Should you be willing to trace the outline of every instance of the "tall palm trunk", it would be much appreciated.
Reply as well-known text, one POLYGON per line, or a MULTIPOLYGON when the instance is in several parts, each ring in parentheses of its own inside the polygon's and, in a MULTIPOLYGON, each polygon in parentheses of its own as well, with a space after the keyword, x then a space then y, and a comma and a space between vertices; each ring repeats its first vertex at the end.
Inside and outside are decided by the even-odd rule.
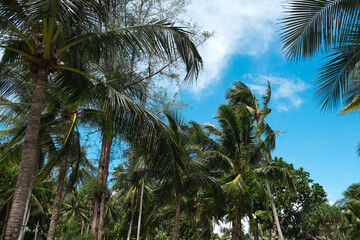
POLYGON ((54 240, 56 229, 57 224, 60 214, 61 207, 62 203, 62 198, 65 180, 66 173, 67 169, 67 156, 64 156, 62 160, 59 172, 57 187, 54 203, 53 211, 50 224, 47 240, 54 240))
POLYGON ((176 196, 176 207, 175 205, 176 209, 175 220, 173 233, 172 238, 172 240, 176 240, 177 238, 179 225, 180 215, 181 199, 181 194, 177 193, 176 196))
POLYGON ((102 144, 100 159, 98 169, 98 174, 97 178, 98 186, 98 190, 95 192, 94 201, 93 215, 91 223, 91 230, 95 235, 97 240, 102 240, 104 235, 104 225, 105 207, 107 199, 107 195, 106 190, 107 180, 109 172, 110 154, 113 137, 104 135, 103 137, 102 144))
POLYGON ((139 212, 138 223, 137 234, 137 238, 135 239, 140 240, 140 235, 141 223, 142 213, 143 203, 144 187, 144 181, 143 179, 141 187, 140 200, 139 212))
POLYGON ((232 240, 237 240, 239 239, 238 236, 239 229, 241 228, 241 216, 242 204, 243 194, 244 193, 240 192, 238 198, 237 209, 236 213, 236 217, 234 225, 232 231, 232 240))
POLYGON ((127 238, 127 240, 130 240, 132 228, 134 218, 135 212, 135 205, 133 205, 132 208, 131 220, 130 222, 127 238))
POLYGON ((37 72, 32 74, 32 78, 35 85, 27 125, 25 138, 22 153, 22 157, 14 195, 7 225, 5 239, 8 240, 17 240, 19 236, 24 216, 29 203, 33 186, 32 185, 32 181, 36 175, 38 163, 38 139, 40 127, 41 114, 46 91, 49 69, 47 68, 40 68, 37 72))
POLYGON ((269 185, 269 183, 267 177, 265 177, 265 182, 267 193, 268 193, 271 205, 273 214, 276 227, 278 232, 279 238, 279 240, 284 240, 284 239, 280 225, 276 209, 271 192, 269 185))

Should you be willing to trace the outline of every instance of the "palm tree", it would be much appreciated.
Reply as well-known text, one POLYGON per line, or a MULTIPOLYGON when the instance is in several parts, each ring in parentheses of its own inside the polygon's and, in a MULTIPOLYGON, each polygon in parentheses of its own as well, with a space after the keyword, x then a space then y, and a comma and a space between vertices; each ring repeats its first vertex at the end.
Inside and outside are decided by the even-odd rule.
POLYGON ((151 170, 150 174, 158 179, 160 186, 160 192, 165 199, 175 195, 175 215, 174 226, 172 234, 172 239, 177 240, 180 226, 181 205, 184 197, 190 194, 193 199, 194 188, 199 191, 203 187, 214 185, 215 180, 205 172, 205 160, 199 153, 200 147, 198 143, 195 129, 197 126, 194 122, 187 126, 181 118, 178 113, 174 112, 164 114, 167 117, 168 125, 167 129, 156 143, 156 148, 153 148, 149 151, 150 155, 146 152, 145 161, 151 170), (175 143, 177 147, 171 145, 175 143), (167 138, 171 138, 170 142, 167 138))
MULTIPOLYGON (((51 82, 48 87, 47 91, 48 97, 46 100, 41 121, 41 136, 39 139, 39 147, 42 155, 46 156, 47 160, 46 164, 42 167, 36 179, 36 185, 40 183, 49 176, 55 166, 59 163, 59 175, 53 210, 51 217, 48 239, 53 239, 55 234, 56 224, 59 217, 65 180, 66 172, 70 163, 74 164, 78 164, 84 155, 81 151, 79 133, 76 129, 76 115, 77 109, 83 100, 81 95, 75 94, 75 97, 68 93, 64 93, 57 84, 51 82)), ((9 77, 12 82, 12 92, 3 88, 5 94, 2 97, 1 101, 3 105, 1 112, 3 113, 1 118, 9 127, 3 130, 3 137, 10 137, 4 134, 12 135, 10 140, 6 145, 5 152, 2 156, 3 161, 13 152, 18 151, 18 146, 22 146, 24 136, 26 127, 26 120, 29 109, 28 101, 31 102, 31 91, 25 90, 30 87, 27 73, 22 77, 21 73, 15 74, 9 72, 9 77), (10 100, 5 97, 8 93, 15 102, 10 100), (16 121, 13 117, 16 116, 16 121)), ((80 169, 75 167, 72 172, 70 181, 76 182, 77 177, 74 177, 80 169)))
POLYGON ((70 71, 90 77, 87 73, 67 65, 61 59, 62 55, 70 54, 69 50, 86 55, 95 60, 102 56, 101 51, 109 50, 112 45, 121 46, 125 49, 134 49, 138 45, 142 51, 171 57, 175 51, 179 53, 186 66, 188 79, 196 77, 201 67, 201 59, 195 47, 188 37, 186 32, 181 29, 165 23, 130 27, 103 33, 96 21, 105 17, 108 12, 105 2, 91 1, 77 1, 73 2, 58 0, 36 1, 30 0, 22 1, 13 0, 0 2, 1 19, 0 24, 0 30, 2 34, 2 46, 5 50, 0 66, 17 69, 25 67, 31 74, 34 85, 34 91, 28 120, 18 181, 8 221, 6 233, 6 239, 17 239, 19 232, 20 226, 31 195, 32 183, 29 179, 33 179, 36 173, 37 159, 37 146, 40 124, 41 113, 48 81, 50 76, 54 75, 58 71, 70 71))
POLYGON ((257 155, 259 151, 256 141, 257 140, 255 134, 256 129, 252 115, 248 109, 244 107, 237 113, 232 105, 219 105, 217 117, 220 127, 218 129, 215 125, 209 124, 207 126, 208 130, 218 138, 219 142, 219 146, 212 153, 215 159, 221 159, 225 170, 229 175, 226 181, 228 182, 221 186, 226 194, 232 194, 237 196, 236 211, 236 216, 232 231, 232 240, 238 240, 238 232, 241 226, 243 196, 248 187, 247 182, 251 167, 257 164, 257 155))
POLYGON ((350 186, 348 188, 343 194, 344 198, 340 200, 337 204, 341 207, 344 212, 344 213, 348 220, 348 225, 346 226, 348 234, 348 236, 352 239, 360 239, 360 185, 358 182, 357 184, 353 184, 350 186))
POLYGON ((289 60, 298 60, 302 58, 311 58, 318 52, 324 52, 328 54, 330 60, 319 69, 320 73, 315 83, 316 87, 315 98, 322 105, 322 109, 330 109, 339 105, 343 99, 349 105, 343 110, 346 112, 359 108, 359 100, 358 67, 360 58, 358 41, 360 24, 359 13, 360 2, 349 0, 293 0, 286 3, 286 16, 281 20, 282 24, 282 30, 281 37, 285 54, 289 60))
POLYGON ((92 119, 91 123, 100 128, 102 137, 102 144, 98 170, 98 190, 95 192, 94 201, 93 215, 91 223, 91 229, 101 240, 104 233, 104 221, 105 207, 107 199, 107 194, 106 190, 111 156, 112 143, 115 137, 119 136, 120 139, 130 142, 137 142, 140 138, 137 136, 143 135, 146 142, 151 141, 152 135, 163 128, 163 123, 141 105, 135 101, 136 98, 141 99, 141 95, 143 90, 139 84, 128 87, 124 87, 132 80, 126 75, 119 78, 111 79, 103 83, 97 84, 94 88, 93 98, 90 102, 98 112, 92 119))
POLYGON ((256 134, 258 143, 262 145, 262 162, 263 168, 257 171, 263 173, 267 193, 270 200, 271 205, 275 222, 279 236, 280 240, 284 239, 280 225, 272 194, 270 188, 268 178, 270 174, 278 176, 282 176, 282 180, 292 186, 290 183, 292 182, 290 174, 284 169, 280 169, 272 167, 266 167, 266 159, 271 159, 271 152, 275 147, 275 136, 278 132, 277 130, 275 133, 265 121, 265 118, 271 113, 271 109, 268 106, 271 96, 271 87, 268 81, 267 92, 261 97, 263 100, 263 105, 261 109, 255 95, 244 83, 240 82, 236 82, 232 84, 234 87, 228 91, 227 96, 226 96, 232 105, 237 106, 245 107, 252 113, 253 117, 256 122, 257 126, 257 132, 256 134), (265 134, 265 138, 264 142, 262 138, 265 134))

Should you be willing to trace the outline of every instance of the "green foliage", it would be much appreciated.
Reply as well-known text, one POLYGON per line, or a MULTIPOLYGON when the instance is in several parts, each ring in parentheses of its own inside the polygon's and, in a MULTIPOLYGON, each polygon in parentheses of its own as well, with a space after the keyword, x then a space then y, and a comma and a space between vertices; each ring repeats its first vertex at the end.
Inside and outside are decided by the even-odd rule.
POLYGON ((305 210, 303 217, 303 230, 306 234, 314 237, 317 236, 324 236, 328 238, 335 239, 342 239, 344 234, 343 229, 341 229, 342 226, 347 224, 347 220, 344 214, 339 207, 335 206, 331 206, 326 204, 321 204, 305 210))
POLYGON ((291 164, 289 164, 281 158, 276 158, 269 164, 272 166, 276 166, 284 168, 293 173, 294 179, 294 185, 296 189, 296 194, 289 192, 284 185, 275 183, 271 184, 273 190, 275 203, 278 211, 281 224, 284 231, 284 236, 288 238, 295 237, 305 237, 306 235, 302 228, 304 221, 303 214, 307 212, 311 208, 326 203, 327 199, 326 194, 322 186, 317 183, 313 183, 313 181, 310 177, 310 173, 306 171, 301 167, 297 169, 291 164))

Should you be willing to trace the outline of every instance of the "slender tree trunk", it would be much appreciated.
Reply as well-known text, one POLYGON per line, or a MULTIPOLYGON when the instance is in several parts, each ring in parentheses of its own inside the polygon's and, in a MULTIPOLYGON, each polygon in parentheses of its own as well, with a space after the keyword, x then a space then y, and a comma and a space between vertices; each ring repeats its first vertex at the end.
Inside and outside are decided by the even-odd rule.
POLYGON ((60 214, 61 207, 62 203, 62 198, 65 180, 66 173, 67 169, 67 156, 64 156, 61 163, 59 171, 57 187, 54 203, 52 217, 51 215, 51 219, 47 240, 54 240, 56 229, 57 224, 60 214))
POLYGON ((275 240, 276 234, 276 224, 274 223, 272 230, 270 232, 270 240, 274 240, 273 239, 275 240))
POLYGON ((238 198, 237 209, 236 213, 236 217, 234 225, 232 231, 232 240, 237 240, 239 239, 238 236, 239 229, 241 228, 241 218, 242 202, 243 194, 244 193, 240 192, 238 198))
POLYGON ((27 206, 25 217, 23 218, 23 222, 21 228, 20 234, 19 235, 18 240, 23 240, 25 236, 26 228, 29 218, 31 209, 30 200, 28 205, 27 203, 28 208, 27 206))
POLYGON ((94 201, 93 216, 91 222, 91 231, 96 235, 95 239, 102 240, 104 235, 104 225, 105 209, 107 198, 106 187, 107 189, 107 180, 109 173, 110 154, 113 137, 109 137, 104 134, 102 141, 102 146, 100 159, 98 169, 98 174, 97 178, 98 186, 98 191, 95 192, 94 201))
POLYGON ((135 206, 132 206, 132 210, 131 219, 128 232, 127 239, 128 240, 130 240, 132 228, 134 218, 135 212, 135 206))
POLYGON ((30 199, 32 190, 32 181, 36 175, 38 163, 38 140, 40 125, 41 114, 46 91, 48 75, 48 69, 44 68, 38 70, 37 74, 33 74, 33 79, 36 84, 33 94, 27 125, 25 138, 22 153, 22 157, 14 195, 7 225, 5 239, 8 240, 17 240, 20 233, 21 227, 27 206, 26 206, 30 199))
POLYGON ((137 238, 135 239, 140 240, 140 236, 141 222, 142 214, 143 202, 144 186, 144 181, 143 179, 141 187, 140 200, 139 212, 138 223, 137 234, 137 238))
POLYGON ((172 236, 172 240, 176 240, 177 238, 179 225, 180 217, 181 198, 181 194, 177 193, 176 196, 176 208, 175 221, 174 228, 172 236))
POLYGON ((279 237, 280 240, 284 240, 283 234, 281 228, 278 217, 276 209, 271 192, 269 185, 269 183, 267 177, 265 177, 265 181, 267 193, 268 193, 271 205, 274 218, 274 219, 278 233, 279 237))
POLYGON ((39 225, 39 221, 41 220, 38 219, 35 230, 35 233, 34 240, 37 240, 38 239, 39 225))
POLYGON ((4 239, 5 237, 6 223, 7 223, 10 210, 11 204, 10 206, 11 202, 12 201, 8 200, 6 210, 5 220, 3 226, 1 237, 1 239, 4 239))
POLYGON ((264 240, 264 236, 261 223, 257 223, 259 224, 260 235, 262 239, 263 240, 264 240))

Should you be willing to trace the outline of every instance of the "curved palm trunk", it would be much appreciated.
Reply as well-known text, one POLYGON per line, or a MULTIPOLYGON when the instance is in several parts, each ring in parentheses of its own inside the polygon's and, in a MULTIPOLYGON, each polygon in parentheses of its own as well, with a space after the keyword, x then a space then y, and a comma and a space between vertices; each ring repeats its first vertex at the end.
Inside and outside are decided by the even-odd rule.
POLYGON ((104 225, 105 207, 107 199, 107 195, 106 190, 107 180, 109 172, 110 154, 113 137, 108 137, 104 135, 102 142, 102 146, 100 160, 98 168, 98 174, 97 178, 99 190, 95 193, 94 200, 93 216, 91 222, 91 231, 96 235, 95 239, 102 240, 104 235, 104 225))
POLYGON ((280 240, 284 240, 284 239, 280 225, 276 209, 271 192, 267 178, 265 178, 266 189, 269 196, 270 201, 274 218, 275 224, 278 232, 279 238, 280 240))
POLYGON ((32 78, 35 84, 35 88, 33 94, 26 131, 19 174, 17 180, 15 191, 13 198, 5 235, 5 240, 17 240, 19 236, 27 206, 29 203, 33 186, 32 185, 32 181, 36 175, 38 163, 38 139, 40 127, 41 114, 45 96, 49 70, 46 67, 41 69, 38 69, 37 74, 33 74, 32 78))
POLYGON ((140 236, 141 222, 142 214, 143 202, 144 186, 144 179, 142 182, 141 189, 140 199, 139 214, 138 223, 137 234, 137 238, 135 239, 140 240, 140 236))
POLYGON ((175 240, 177 239, 179 225, 180 215, 181 199, 181 194, 176 194, 176 208, 175 221, 174 228, 172 236, 172 239, 175 240))
POLYGON ((62 198, 65 180, 65 179, 67 168, 66 163, 67 165, 67 156, 64 156, 62 160, 59 172, 57 187, 54 203, 53 212, 51 218, 51 220, 47 239, 49 240, 53 240, 55 236, 57 223, 60 215, 60 213, 62 202, 62 198))
POLYGON ((238 199, 237 208, 236 217, 232 232, 232 240, 238 240, 238 232, 241 227, 241 217, 242 203, 243 193, 241 192, 240 191, 238 199))

